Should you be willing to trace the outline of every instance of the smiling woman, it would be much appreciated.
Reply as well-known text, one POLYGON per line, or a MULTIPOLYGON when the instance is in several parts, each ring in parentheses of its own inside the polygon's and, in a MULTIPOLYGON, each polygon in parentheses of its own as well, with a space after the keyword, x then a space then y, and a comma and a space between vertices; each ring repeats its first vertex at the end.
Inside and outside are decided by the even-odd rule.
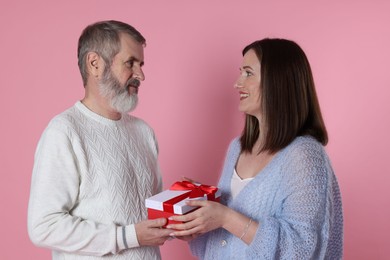
POLYGON ((343 250, 343 219, 340 192, 330 161, 323 146, 327 144, 327 134, 319 106, 309 63, 302 49, 294 42, 282 39, 263 39, 246 46, 243 51, 244 58, 240 70, 240 75, 235 85, 240 95, 239 110, 246 114, 246 122, 241 137, 234 139, 229 148, 219 185, 222 191, 221 204, 213 201, 188 201, 188 205, 201 207, 193 212, 182 216, 172 216, 172 220, 180 221, 184 224, 172 224, 167 227, 178 230, 171 235, 190 241, 192 253, 202 259, 341 259, 343 250))
POLYGON ((240 76, 235 85, 235 89, 239 90, 240 98, 239 110, 247 114, 251 115, 260 119, 261 115, 261 98, 260 87, 259 89, 261 79, 260 74, 260 62, 254 50, 249 50, 244 56, 243 62, 240 68, 240 76))

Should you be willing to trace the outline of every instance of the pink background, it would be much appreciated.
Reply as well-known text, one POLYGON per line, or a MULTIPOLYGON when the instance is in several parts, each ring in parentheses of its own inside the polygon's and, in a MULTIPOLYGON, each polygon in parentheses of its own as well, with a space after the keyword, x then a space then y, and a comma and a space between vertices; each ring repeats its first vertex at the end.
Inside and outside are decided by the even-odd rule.
MULTIPOLYGON (((311 62, 321 105, 330 136, 330 142, 327 148, 340 183, 343 199, 345 219, 345 259, 388 259, 390 252, 388 238, 390 231, 390 174, 389 139, 390 57, 390 1, 313 1, 309 0, 291 1, 226 1, 220 0, 178 1, 94 1, 90 0, 76 1, 0 1, 0 71, 0 110, 3 114, 1 122, 0 168, 2 179, 0 183, 1 226, 0 259, 50 259, 50 251, 32 246, 26 231, 27 208, 34 151, 39 138, 50 119, 82 98, 83 89, 77 65, 76 50, 78 37, 85 26, 98 20, 109 19, 123 20, 137 27, 147 39, 145 74, 146 80, 140 90, 140 104, 135 114, 145 119, 155 130, 159 141, 161 165, 165 187, 185 175, 209 184, 217 183, 228 142, 241 132, 243 117, 237 110, 238 96, 233 87, 241 60, 241 49, 252 41, 265 37, 282 37, 292 39, 302 46, 311 62)), ((177 240, 168 242, 161 248, 164 259, 192 259, 186 243, 177 240)))

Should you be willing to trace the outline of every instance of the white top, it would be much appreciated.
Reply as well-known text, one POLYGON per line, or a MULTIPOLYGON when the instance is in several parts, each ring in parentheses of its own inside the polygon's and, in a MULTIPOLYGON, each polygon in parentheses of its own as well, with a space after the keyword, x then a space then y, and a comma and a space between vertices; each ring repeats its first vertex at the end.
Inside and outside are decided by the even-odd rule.
POLYGON ((237 196, 242 189, 252 180, 255 178, 251 177, 253 178, 240 179, 242 178, 237 174, 236 169, 234 169, 233 174, 231 180, 231 194, 233 199, 237 196))
POLYGON ((125 114, 117 121, 110 120, 92 112, 79 101, 74 106, 52 119, 42 135, 36 150, 31 187, 28 215, 28 229, 30 237, 34 244, 53 249, 53 259, 100 259, 104 254, 104 259, 161 259, 158 247, 139 247, 134 224, 147 218, 147 211, 144 204, 145 199, 161 191, 162 185, 157 159, 158 150, 153 131, 145 122, 135 117, 125 114))

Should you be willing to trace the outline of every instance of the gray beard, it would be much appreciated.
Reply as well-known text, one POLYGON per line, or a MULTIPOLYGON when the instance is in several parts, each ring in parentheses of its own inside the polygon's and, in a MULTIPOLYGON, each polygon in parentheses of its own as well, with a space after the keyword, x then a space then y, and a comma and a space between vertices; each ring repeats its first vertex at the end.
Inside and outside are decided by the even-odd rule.
POLYGON ((101 95, 108 99, 111 107, 118 112, 123 113, 127 113, 133 111, 136 107, 138 103, 138 98, 137 94, 129 95, 128 90, 130 85, 128 81, 123 87, 119 82, 112 73, 110 69, 107 69, 104 73, 102 80, 99 84, 99 88, 101 95))

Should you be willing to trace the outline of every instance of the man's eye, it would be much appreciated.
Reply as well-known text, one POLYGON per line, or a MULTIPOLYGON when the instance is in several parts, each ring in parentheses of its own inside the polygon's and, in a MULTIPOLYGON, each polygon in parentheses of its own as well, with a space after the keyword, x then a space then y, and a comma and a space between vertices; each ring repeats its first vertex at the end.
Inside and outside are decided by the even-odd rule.
POLYGON ((134 61, 132 60, 130 60, 126 62, 126 65, 130 68, 132 68, 134 64, 134 61))

